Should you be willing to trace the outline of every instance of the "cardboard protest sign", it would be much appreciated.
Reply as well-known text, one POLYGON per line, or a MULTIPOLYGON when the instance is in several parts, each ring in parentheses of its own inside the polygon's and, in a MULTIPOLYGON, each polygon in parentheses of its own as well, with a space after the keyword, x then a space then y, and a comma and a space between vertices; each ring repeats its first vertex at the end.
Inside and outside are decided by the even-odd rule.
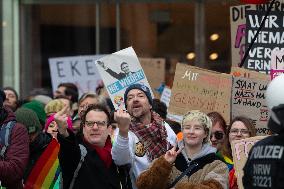
POLYGON ((246 10, 254 10, 256 9, 256 5, 239 5, 241 6, 236 6, 230 7, 230 18, 231 38, 231 55, 232 66, 239 66, 243 57, 245 53, 246 48, 245 47, 245 41, 246 21, 246 10))
POLYGON ((170 105, 168 111, 169 113, 177 115, 182 115, 191 110, 197 109, 207 113, 214 111, 220 112, 228 123, 230 119, 230 104, 232 81, 232 76, 227 74, 223 74, 183 64, 177 64, 170 102, 170 105))
POLYGON ((267 87, 268 81, 264 80, 253 79, 247 78, 237 77, 233 77, 232 95, 231 110, 232 115, 232 119, 237 116, 245 116, 250 118, 255 126, 257 131, 257 135, 267 135, 269 131, 267 127, 267 123, 269 118, 269 113, 268 108, 266 104, 265 98, 265 94, 267 87))
POLYGON ((267 136, 255 136, 257 137, 253 137, 240 140, 233 141, 231 146, 232 150, 233 159, 235 171, 235 174, 237 178, 238 186, 239 189, 243 189, 242 176, 243 178, 243 168, 248 158, 249 152, 252 147, 256 142, 265 138, 267 136))
POLYGON ((130 47, 125 49, 121 50, 110 55, 105 56, 96 61, 96 65, 104 83, 115 108, 118 109, 119 105, 124 104, 124 93, 127 87, 135 83, 139 83, 149 87, 153 97, 151 89, 144 72, 140 64, 135 52, 132 47, 130 47))
POLYGON ((270 71, 271 80, 278 76, 279 75, 284 73, 284 50, 281 51, 277 50, 273 50, 271 56, 271 73, 270 71))
MULTIPOLYGON (((244 5, 234 6, 230 7, 230 17, 231 39, 231 55, 232 66, 238 66, 241 62, 246 50, 246 19, 247 14, 246 11, 251 10, 263 11, 264 12, 268 10, 269 4, 248 4, 244 5)), ((272 11, 283 11, 284 0, 276 0, 272 8, 272 11)))
POLYGON ((231 74, 235 77, 241 77, 255 79, 265 80, 269 81, 269 76, 263 73, 258 72, 251 70, 246 69, 237 67, 232 67, 231 70, 231 74))
MULTIPOLYGON (((284 49, 284 27, 283 12, 275 11, 271 11, 267 18, 261 31, 258 35, 252 48, 249 52, 247 59, 245 60, 244 67, 251 70, 255 70, 264 73, 269 74, 270 70, 271 52, 276 49, 284 49)), ((265 11, 260 11, 248 10, 246 13, 247 17, 246 18, 246 46, 248 47, 256 33, 265 14, 265 11)))
POLYGON ((165 103, 168 108, 169 106, 171 95, 171 89, 167 87, 165 87, 160 98, 160 101, 165 103))
POLYGON ((91 91, 95 91, 96 88, 101 80, 99 73, 95 65, 95 60, 101 57, 96 55, 97 56, 77 56, 71 57, 49 58, 49 64, 52 83, 52 88, 54 92, 60 83, 67 82, 75 83, 79 91, 79 95, 83 94, 83 93, 91 91))
POLYGON ((165 81, 165 59, 161 58, 139 58, 140 63, 143 69, 151 87, 152 87, 152 90, 154 93, 155 98, 159 98, 160 96, 160 95, 155 89, 159 87, 161 83, 164 83, 165 81))

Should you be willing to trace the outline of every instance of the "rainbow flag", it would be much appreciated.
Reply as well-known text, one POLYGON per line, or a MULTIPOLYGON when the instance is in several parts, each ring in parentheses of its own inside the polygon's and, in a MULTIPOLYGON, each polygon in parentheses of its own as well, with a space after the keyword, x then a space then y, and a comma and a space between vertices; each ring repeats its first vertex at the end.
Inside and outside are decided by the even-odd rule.
POLYGON ((37 161, 30 174, 25 184, 24 188, 27 189, 46 189, 53 188, 54 185, 59 175, 60 171, 58 156, 58 153, 60 148, 59 144, 56 139, 52 139, 52 141, 51 141, 37 161))

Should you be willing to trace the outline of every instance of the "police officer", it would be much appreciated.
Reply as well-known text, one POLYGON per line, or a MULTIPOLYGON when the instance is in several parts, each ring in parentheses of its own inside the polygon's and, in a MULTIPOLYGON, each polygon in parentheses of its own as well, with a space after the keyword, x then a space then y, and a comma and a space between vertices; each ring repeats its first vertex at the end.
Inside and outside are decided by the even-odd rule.
POLYGON ((284 168, 284 75, 280 75, 273 80, 268 86, 266 93, 266 98, 267 104, 271 112, 271 116, 268 123, 269 128, 275 135, 270 136, 256 143, 251 150, 248 159, 244 168, 243 184, 245 189, 271 188, 276 189, 284 188, 284 176, 283 172, 284 168))

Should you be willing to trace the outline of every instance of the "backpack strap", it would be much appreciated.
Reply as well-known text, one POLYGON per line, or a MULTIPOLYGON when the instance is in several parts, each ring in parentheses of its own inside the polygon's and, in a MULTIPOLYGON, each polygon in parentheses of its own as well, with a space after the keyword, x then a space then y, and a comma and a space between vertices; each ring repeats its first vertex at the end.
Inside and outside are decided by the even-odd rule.
POLYGON ((83 162, 84 162, 85 156, 87 155, 87 151, 85 147, 81 144, 79 144, 81 155, 81 157, 77 167, 74 173, 72 180, 70 184, 69 189, 72 189, 74 185, 76 177, 78 176, 78 173, 81 167, 83 162))
POLYGON ((1 158, 4 159, 5 153, 9 145, 9 140, 12 129, 16 123, 16 121, 12 121, 8 122, 6 126, 4 125, 2 125, 1 132, 4 132, 4 145, 1 150, 0 153, 1 158))

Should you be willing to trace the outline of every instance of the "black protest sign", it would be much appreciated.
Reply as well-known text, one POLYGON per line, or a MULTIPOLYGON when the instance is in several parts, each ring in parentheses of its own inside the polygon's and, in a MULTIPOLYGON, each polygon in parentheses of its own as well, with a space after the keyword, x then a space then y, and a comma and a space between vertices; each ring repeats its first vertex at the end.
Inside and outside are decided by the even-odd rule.
MULTIPOLYGON (((278 49, 284 49, 284 31, 283 12, 275 11, 271 11, 264 23, 263 27, 257 37, 252 47, 246 60, 245 59, 244 67, 251 70, 254 70, 268 74, 270 71, 271 54, 273 50, 278 49)), ((260 11, 248 10, 246 13, 247 17, 246 18, 246 49, 251 44, 254 37, 261 23, 265 16, 265 11, 260 11)))

